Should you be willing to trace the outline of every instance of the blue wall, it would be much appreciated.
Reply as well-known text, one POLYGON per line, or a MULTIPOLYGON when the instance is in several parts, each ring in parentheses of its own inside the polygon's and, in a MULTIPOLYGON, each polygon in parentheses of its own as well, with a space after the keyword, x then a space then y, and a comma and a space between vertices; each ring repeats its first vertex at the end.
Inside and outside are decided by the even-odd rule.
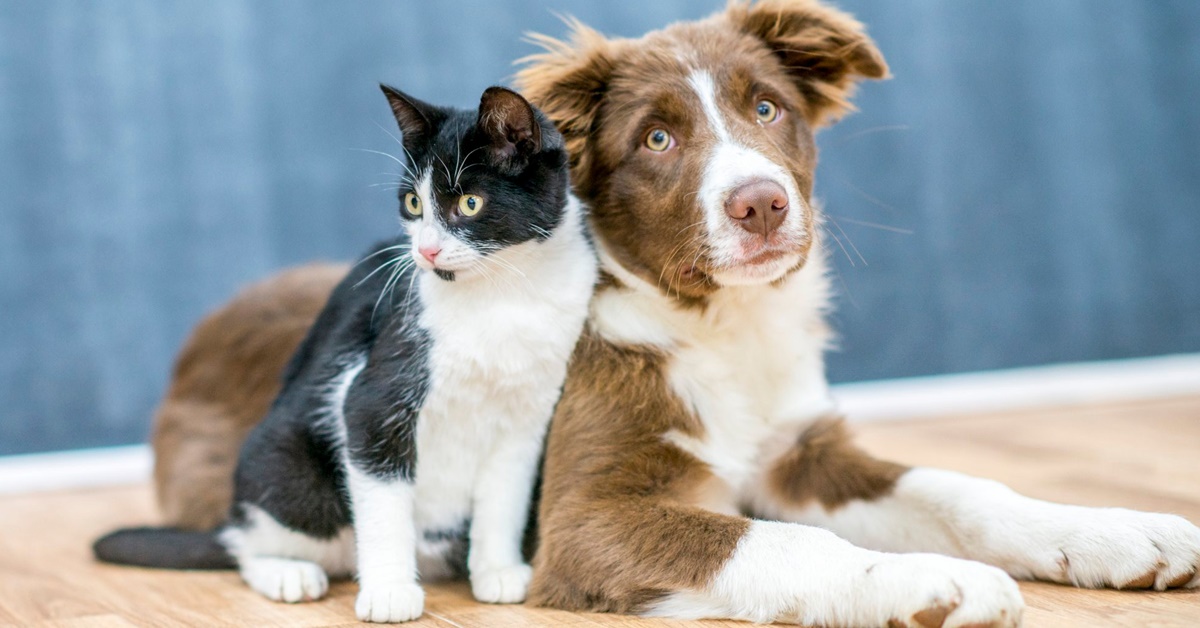
MULTIPOLYGON (((195 320, 243 284, 277 268, 315 258, 346 259, 395 227, 395 200, 382 186, 395 170, 389 159, 353 149, 390 150, 392 122, 374 84, 382 79, 438 102, 473 105, 481 89, 512 74, 510 61, 534 50, 519 39, 522 31, 563 32, 552 11, 574 14, 607 33, 633 36, 675 19, 701 17, 723 1, 639 0, 456 2, 380 1, 347 3, 245 0, 105 3, 46 0, 39 2, 0 1, 0 454, 136 442, 144 438, 174 352, 195 320)), ((835 247, 843 351, 830 357, 831 377, 843 381, 1200 350, 1200 1, 1014 0, 1006 2, 848 0, 842 3, 867 23, 892 65, 895 80, 864 87, 858 114, 823 134, 819 189, 845 251, 835 247)))

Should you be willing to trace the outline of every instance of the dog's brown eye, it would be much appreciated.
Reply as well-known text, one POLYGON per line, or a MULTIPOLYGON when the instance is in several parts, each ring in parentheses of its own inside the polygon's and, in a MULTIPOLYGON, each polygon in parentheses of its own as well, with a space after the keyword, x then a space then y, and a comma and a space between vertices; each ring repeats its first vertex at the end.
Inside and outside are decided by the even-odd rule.
POLYGON ((666 130, 659 128, 654 128, 647 134, 645 142, 646 147, 652 151, 657 152, 662 152, 670 148, 673 142, 671 135, 666 130))
POLYGON ((779 113, 777 105, 771 101, 765 99, 758 102, 756 106, 756 116, 758 121, 762 123, 769 123, 775 121, 778 117, 779 113))

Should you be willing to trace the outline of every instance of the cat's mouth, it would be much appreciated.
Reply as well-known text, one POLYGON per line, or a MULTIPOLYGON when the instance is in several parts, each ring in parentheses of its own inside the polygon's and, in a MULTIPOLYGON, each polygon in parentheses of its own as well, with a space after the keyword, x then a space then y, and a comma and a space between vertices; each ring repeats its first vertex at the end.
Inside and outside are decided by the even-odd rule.
POLYGON ((433 273, 439 278, 445 281, 455 281, 455 271, 446 270, 434 268, 433 273))

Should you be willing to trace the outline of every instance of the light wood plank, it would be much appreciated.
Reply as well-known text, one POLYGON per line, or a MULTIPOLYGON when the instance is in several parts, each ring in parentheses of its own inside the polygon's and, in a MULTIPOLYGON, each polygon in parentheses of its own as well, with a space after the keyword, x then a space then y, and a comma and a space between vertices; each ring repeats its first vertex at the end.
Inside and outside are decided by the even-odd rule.
MULTIPOLYGON (((353 620, 354 583, 336 583, 325 601, 298 605, 274 604, 246 588, 234 573, 180 573, 117 567, 93 563, 88 545, 98 534, 118 526, 151 523, 156 517, 149 486, 0 498, 0 626, 87 628, 174 626, 357 626, 353 620)), ((1059 408, 953 419, 860 425, 861 442, 874 453, 909 463, 942 467, 998 479, 1027 494, 1041 498, 1097 506, 1120 506, 1177 513, 1200 522, 1200 397, 1085 407, 1059 408)), ((1026 625, 1033 627, 1155 626, 1200 627, 1200 591, 1158 593, 1086 591, 1042 583, 1021 584, 1028 606, 1026 625)), ((474 603, 464 583, 429 585, 426 615, 413 626, 472 628, 512 626, 554 626, 635 628, 745 626, 739 622, 692 622, 648 620, 616 615, 576 614, 517 606, 490 606, 474 603)))

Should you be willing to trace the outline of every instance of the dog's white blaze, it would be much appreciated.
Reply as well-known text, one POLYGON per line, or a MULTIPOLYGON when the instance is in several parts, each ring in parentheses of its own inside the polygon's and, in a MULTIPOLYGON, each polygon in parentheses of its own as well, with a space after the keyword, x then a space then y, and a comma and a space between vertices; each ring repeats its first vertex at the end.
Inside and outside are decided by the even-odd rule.
POLYGON ((733 141, 729 133, 716 101, 716 87, 711 75, 706 71, 698 70, 689 75, 688 80, 700 100, 704 112, 717 138, 723 143, 732 143, 733 141))
MULTIPOLYGON (((808 210, 787 170, 764 155, 738 141, 730 131, 717 103, 717 90, 711 75, 702 69, 689 74, 688 80, 699 100, 709 127, 718 141, 707 158, 698 197, 702 206, 713 260, 720 265, 736 265, 742 257, 742 243, 746 237, 745 231, 731 220, 725 210, 726 197, 738 186, 754 179, 767 179, 780 185, 786 193, 791 210, 778 231, 780 236, 798 240, 806 235, 801 215, 808 210)), ((789 255, 773 263, 753 268, 733 269, 715 273, 714 278, 722 285, 758 284, 774 281, 798 262, 796 255, 789 255)))

